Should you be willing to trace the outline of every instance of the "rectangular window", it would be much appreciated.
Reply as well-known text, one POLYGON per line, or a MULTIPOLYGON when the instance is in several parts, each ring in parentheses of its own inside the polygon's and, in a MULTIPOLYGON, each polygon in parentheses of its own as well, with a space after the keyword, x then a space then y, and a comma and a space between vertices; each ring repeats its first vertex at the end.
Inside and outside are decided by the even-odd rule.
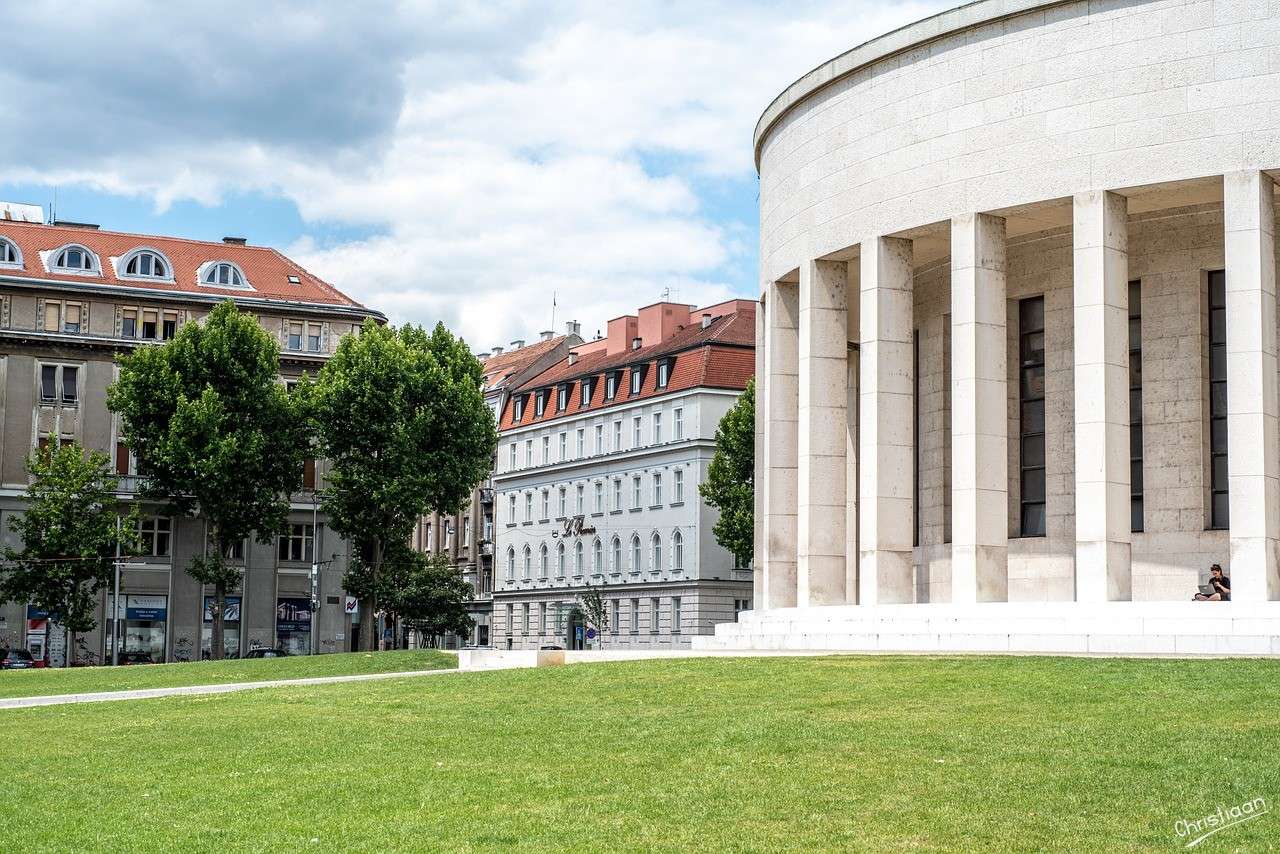
POLYGON ((595 497, 594 513, 604 513, 604 486, 602 481, 597 481, 594 483, 595 497))
POLYGON ((68 333, 79 333, 81 330, 81 319, 82 309, 80 304, 69 302, 65 304, 62 331, 68 333))
POLYGON ((546 488, 541 491, 541 514, 540 518, 543 520, 549 519, 549 510, 550 506, 549 499, 549 492, 546 488))
POLYGON ((633 477, 632 509, 639 509, 641 505, 641 479, 638 475, 633 477))
POLYGON ((562 412, 567 409, 569 396, 569 385, 562 385, 558 387, 557 396, 557 411, 562 412))
POLYGON ((1226 348, 1227 340, 1227 316, 1225 300, 1225 271, 1213 271, 1208 274, 1210 443, 1210 527, 1214 529, 1227 529, 1229 525, 1228 445, 1227 364, 1226 348))
POLYGON ((533 507, 533 493, 528 491, 525 495, 525 509, 524 520, 527 522, 532 521, 533 507))
POLYGON ((522 634, 528 635, 530 628, 530 603, 523 603, 522 608, 522 634))
POLYGON ((606 399, 611 400, 616 396, 617 386, 619 375, 616 373, 611 373, 606 376, 606 399))
POLYGON ((650 600, 650 634, 658 634, 659 630, 660 606, 660 599, 653 596, 650 600))
POLYGON ((639 630, 640 600, 637 598, 632 598, 630 602, 630 634, 638 634, 639 630))
POLYGON ((635 416, 633 419, 633 448, 639 448, 642 444, 642 416, 635 416))
POLYGON ((176 311, 165 311, 162 315, 162 336, 163 340, 172 340, 176 335, 178 316, 176 311))
POLYGON ((1130 416, 1131 531, 1138 532, 1144 531, 1143 466, 1142 362, 1141 307, 1141 287, 1139 281, 1131 281, 1129 285, 1129 392, 1130 416))
POLYGON ((619 478, 615 478, 613 482, 613 490, 614 494, 613 499, 613 508, 616 512, 622 509, 622 480, 619 478))
POLYGON ((300 322, 289 322, 286 345, 287 349, 294 351, 299 351, 302 349, 303 329, 303 324, 300 322))
POLYGON ((576 458, 581 459, 585 457, 585 428, 578 428, 576 431, 576 458))
POLYGON ((510 443, 510 457, 509 466, 510 470, 515 470, 517 466, 517 447, 515 443, 510 443))
POLYGON ((676 408, 673 412, 673 424, 674 440, 680 440, 683 438, 683 412, 682 408, 676 408))
POLYGON ((41 374, 40 397, 43 402, 56 402, 58 393, 58 366, 52 365, 41 365, 41 374))
POLYGON ((913 486, 912 514, 913 546, 918 548, 921 544, 922 528, 922 515, 920 511, 922 501, 921 490, 920 463, 921 450, 919 438, 920 398, 920 339, 919 330, 912 330, 912 352, 913 366, 912 381, 913 385, 912 402, 913 407, 912 420, 912 441, 913 449, 912 464, 913 486))
POLYGON ((135 308, 127 308, 122 310, 121 318, 121 337, 131 339, 137 337, 138 327, 138 310, 135 308))
POLYGON ((662 504, 663 498, 662 489, 663 491, 662 476, 661 472, 653 472, 653 504, 658 505, 662 504))
POLYGON ((541 417, 545 411, 546 395, 546 390, 536 392, 535 400, 535 417, 541 417))
POLYGON ((514 634, 514 605, 510 603, 506 605, 506 622, 508 630, 508 635, 514 634))
POLYGON ((622 450, 622 424, 621 420, 613 421, 613 448, 614 452, 622 450))
POLYGON ((633 395, 639 394, 642 387, 643 375, 638 367, 633 367, 630 372, 630 393, 633 395))
POLYGON ((619 631, 620 607, 620 602, 617 598, 610 601, 610 634, 617 634, 619 631))
POLYGON ((662 412, 655 412, 653 415, 653 444, 661 444, 662 440, 662 412))
POLYGON ((40 365, 40 398, 43 403, 51 403, 60 402, 64 404, 75 404, 78 400, 78 367, 62 365, 40 365))
POLYGON ((579 483, 576 487, 575 498, 575 510, 576 514, 580 515, 584 513, 584 485, 579 483))
POLYGON ((514 414, 513 419, 517 424, 522 420, 525 404, 525 400, 523 396, 514 399, 513 405, 514 407, 514 414))
POLYGON ((531 467, 533 464, 533 443, 532 439, 527 439, 525 447, 525 463, 526 467, 531 467))
POLYGON ((657 387, 664 388, 668 385, 670 374, 671 365, 669 360, 664 359, 658 362, 657 375, 657 387))
POLYGON ((1044 297, 1040 296, 1021 300, 1019 304, 1019 333, 1020 471, 1020 531, 1022 536, 1045 536, 1046 529, 1045 434, 1045 356, 1044 297))
POLYGON ((306 349, 311 352, 319 352, 321 348, 321 334, 322 328, 320 324, 316 323, 307 323, 306 349))
POLYGON ((671 630, 673 634, 682 632, 682 605, 680 597, 672 597, 672 626, 671 630))
POLYGON ((462 531, 463 535, 462 546, 471 546, 471 518, 467 518, 463 520, 463 527, 462 531))
POLYGON ((542 463, 545 465, 551 463, 550 446, 550 436, 543 436, 542 439, 541 455, 542 463))
POLYGON ((61 328, 61 310, 62 304, 57 301, 46 301, 44 307, 43 331, 50 332, 59 332, 61 328))
POLYGON ((567 458, 567 432, 561 432, 558 437, 559 455, 559 460, 564 462, 567 458))
POLYGON ((603 436, 603 425, 595 425, 595 434, 594 453, 598 455, 604 453, 603 436))
POLYGON ((141 554, 145 556, 166 556, 170 555, 171 529, 171 520, 167 517, 144 517, 139 520, 138 527, 138 534, 141 545, 141 554))
POLYGON ((677 469, 673 472, 674 482, 674 495, 673 499, 675 503, 683 503, 684 477, 684 473, 682 469, 677 469))
POLYGON ((580 383, 580 395, 581 407, 585 408, 589 406, 591 402, 593 386, 593 378, 583 378, 580 383))
POLYGON ((517 499, 515 493, 509 495, 509 518, 508 522, 513 525, 516 521, 517 506, 516 508, 517 499))
POLYGON ((558 491, 558 518, 563 518, 567 516, 567 492, 565 487, 560 487, 558 491))
POLYGON ((280 536, 278 544, 278 558, 282 560, 311 562, 313 558, 313 549, 314 529, 311 524, 300 524, 296 523, 288 525, 288 533, 280 536))
POLYGON ((150 309, 144 309, 142 313, 142 338, 152 340, 158 339, 159 323, 159 315, 158 311, 150 309))

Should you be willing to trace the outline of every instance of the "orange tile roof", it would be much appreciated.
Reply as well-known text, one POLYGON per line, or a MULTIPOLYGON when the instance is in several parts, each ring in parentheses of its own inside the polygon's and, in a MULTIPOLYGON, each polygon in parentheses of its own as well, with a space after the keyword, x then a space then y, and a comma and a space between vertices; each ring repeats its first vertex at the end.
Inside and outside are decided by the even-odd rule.
POLYGON ((565 359, 515 389, 506 404, 499 422, 500 431, 543 423, 699 387, 744 390, 754 373, 755 316, 749 312, 741 311, 715 319, 706 330, 700 324, 685 328, 666 341, 653 345, 610 355, 603 351, 587 354, 571 364, 565 359), (515 397, 540 389, 548 389, 548 395, 542 418, 535 417, 535 403, 530 399, 519 424, 513 420, 515 397), (658 389, 656 359, 673 356, 674 360, 667 387, 658 389), (613 400, 604 400, 605 388, 604 373, 619 371, 617 391, 613 400), (596 377, 590 406, 582 407, 580 380, 585 377, 596 377), (556 412, 556 389, 562 383, 570 383, 569 401, 566 410, 556 412), (645 365, 641 390, 638 394, 630 395, 631 367, 645 365))
POLYGON ((178 293, 262 299, 359 308, 363 306, 273 248, 203 241, 181 238, 135 234, 0 219, 0 235, 14 242, 22 253, 22 269, 0 268, 0 276, 35 279, 98 286, 116 286, 155 291, 159 293, 178 293), (121 258, 132 250, 144 247, 158 251, 167 258, 173 272, 173 281, 120 278, 110 258, 121 258), (40 255, 70 244, 81 245, 98 255, 100 271, 91 275, 49 271, 40 255), (197 271, 205 262, 228 261, 240 267, 252 290, 197 284, 197 271), (288 281, 289 275, 299 278, 297 285, 288 281))
POLYGON ((483 380, 485 388, 490 390, 499 387, 510 377, 526 368, 532 363, 561 345, 568 336, 559 336, 543 341, 539 341, 512 351, 489 357, 482 364, 483 380))

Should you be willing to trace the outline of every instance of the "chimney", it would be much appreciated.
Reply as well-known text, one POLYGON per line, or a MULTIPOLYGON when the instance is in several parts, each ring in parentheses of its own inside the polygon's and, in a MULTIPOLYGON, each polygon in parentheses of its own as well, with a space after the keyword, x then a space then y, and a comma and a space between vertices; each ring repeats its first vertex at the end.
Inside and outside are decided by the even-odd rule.
POLYGON ((101 227, 97 224, 93 224, 80 222, 61 220, 54 220, 53 225, 62 227, 73 228, 97 231, 101 227))
POLYGON ((547 341, 554 337, 554 333, 553 330, 545 330, 540 333, 540 341, 547 341))
POLYGON ((476 353, 476 358, 483 363, 489 358, 490 354, 487 352, 476 353))
POLYGON ((580 335, 581 326, 579 322, 575 320, 571 320, 566 323, 566 335, 580 335))
POLYGON ((503 346, 496 346, 492 348, 492 355, 496 357, 502 354, 504 349, 503 346))
POLYGON ((568 364, 571 366, 575 364, 578 360, 578 354, 574 351, 570 351, 568 355, 568 364))
POLYGON ((608 323, 606 336, 607 340, 606 351, 609 355, 615 355, 627 351, 630 340, 638 335, 637 318, 634 314, 611 319, 608 323))
POLYGON ((631 349, 636 350, 640 349, 642 345, 643 339, 639 337, 634 337, 631 342, 631 349))
POLYGON ((243 237, 226 236, 222 239, 224 244, 243 246, 247 244, 247 238, 243 237))
POLYGON ((711 325, 714 319, 710 313, 703 313, 701 317, 701 329, 707 329, 711 325))
POLYGON ((517 339, 510 342, 510 349, 514 351, 520 349, 524 346, 525 341, 522 339, 517 339))

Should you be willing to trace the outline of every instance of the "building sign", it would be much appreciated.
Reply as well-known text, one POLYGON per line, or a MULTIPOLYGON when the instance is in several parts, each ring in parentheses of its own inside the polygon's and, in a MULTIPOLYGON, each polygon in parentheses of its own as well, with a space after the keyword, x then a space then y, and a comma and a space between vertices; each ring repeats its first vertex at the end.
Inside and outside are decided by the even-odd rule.
POLYGON ((358 613, 358 599, 353 596, 346 596, 344 604, 344 613, 348 615, 353 615, 358 613))
POLYGON ((166 620, 167 608, 167 597, 162 595, 151 596, 141 595, 131 595, 126 597, 126 619, 133 621, 149 621, 156 622, 166 620))
POLYGON ((596 528, 584 525, 585 516, 579 514, 565 519, 562 532, 553 532, 553 536, 558 536, 566 538, 584 535, 591 535, 596 533, 596 528))
MULTIPOLYGON (((224 613, 223 618, 225 622, 239 622, 241 613, 241 596, 226 596, 224 603, 224 613)), ((204 596, 204 623, 212 623, 214 619, 216 596, 204 596)))
POLYGON ((302 597, 278 598, 277 613, 277 633, 309 632, 311 628, 312 603, 309 598, 302 597))

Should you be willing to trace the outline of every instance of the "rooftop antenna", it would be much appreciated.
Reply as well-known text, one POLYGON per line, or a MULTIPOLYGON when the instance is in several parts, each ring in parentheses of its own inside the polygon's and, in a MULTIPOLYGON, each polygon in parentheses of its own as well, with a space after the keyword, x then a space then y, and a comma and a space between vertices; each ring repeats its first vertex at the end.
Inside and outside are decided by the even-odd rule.
POLYGON ((663 289, 661 301, 664 302, 669 302, 671 290, 669 286, 663 289))
POLYGON ((553 291, 553 297, 551 319, 551 325, 550 327, 553 331, 555 328, 555 318, 557 303, 556 297, 556 293, 557 292, 553 291))
POLYGON ((49 219, 50 223, 56 222, 57 218, 56 211, 57 206, 58 186, 54 184, 53 193, 53 199, 50 205, 50 214, 49 219))

